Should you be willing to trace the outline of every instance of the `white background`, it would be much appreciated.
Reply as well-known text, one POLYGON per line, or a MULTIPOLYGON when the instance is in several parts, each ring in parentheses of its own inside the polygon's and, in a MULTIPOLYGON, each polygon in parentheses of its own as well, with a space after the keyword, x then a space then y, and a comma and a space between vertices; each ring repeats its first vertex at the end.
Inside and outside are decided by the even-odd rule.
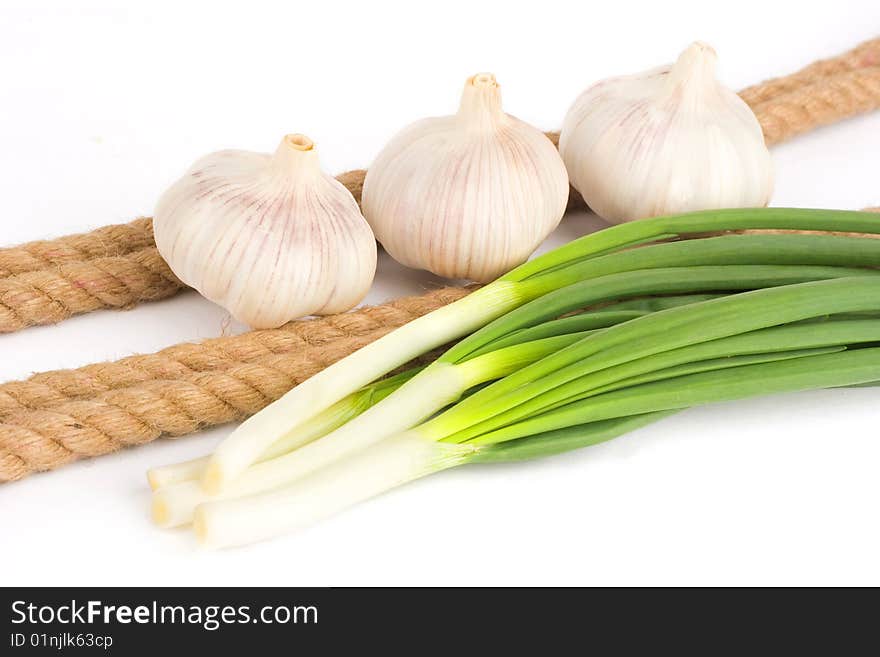
MULTIPOLYGON (((82 231, 150 213, 157 195, 198 156, 224 147, 271 151, 286 132, 306 132, 317 142, 326 170, 337 172, 366 165, 393 133, 415 118, 454 111, 463 79, 476 71, 493 71, 502 83, 506 110, 545 129, 557 128, 574 95, 603 76, 637 71, 669 61, 693 39, 707 40, 719 51, 722 78, 735 89, 838 53, 880 32, 877 0, 821 2, 711 2, 445 2, 260 3, 1 3, 0 16, 0 245, 82 231)), ((878 525, 880 389, 811 392, 692 410, 609 444, 531 464, 462 468, 409 485, 299 534, 249 548, 213 553, 200 551, 186 531, 159 531, 148 524, 148 493, 143 474, 147 466, 202 455, 230 431, 230 426, 97 459, 0 487, 0 584, 208 585, 475 584, 880 584, 880 529, 878 525)), ((225 312, 190 292, 127 312, 99 312, 51 326, 0 337, 0 381, 221 334, 225 312)), ((880 204, 880 114, 822 130, 773 149, 778 177, 774 205, 855 208, 880 204)), ((400 268, 384 257, 369 303, 435 286, 433 278, 400 268)), ((601 225, 593 216, 568 216, 551 242, 557 244, 601 225)))

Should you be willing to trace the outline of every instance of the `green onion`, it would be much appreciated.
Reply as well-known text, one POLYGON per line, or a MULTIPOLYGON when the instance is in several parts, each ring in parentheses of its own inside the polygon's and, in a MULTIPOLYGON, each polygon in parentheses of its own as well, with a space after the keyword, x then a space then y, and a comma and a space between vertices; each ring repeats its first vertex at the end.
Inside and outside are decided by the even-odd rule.
MULTIPOLYGON (((690 286, 683 280, 666 288, 648 283, 655 277, 646 270, 671 272, 670 264, 677 261, 686 271, 678 272, 682 280, 693 264, 766 262, 806 265, 859 265, 870 259, 873 240, 812 235, 747 235, 719 238, 699 256, 699 248, 687 250, 687 242, 649 246, 620 251, 647 242, 710 231, 731 231, 745 229, 782 229, 878 233, 876 218, 867 213, 789 209, 746 209, 696 213, 675 217, 662 217, 618 226, 580 239, 517 268, 505 276, 457 302, 407 324, 321 372, 244 423, 214 451, 202 481, 209 492, 218 492, 260 457, 268 447, 302 423, 363 386, 424 353, 466 335, 530 301, 597 276, 605 279, 632 274, 646 283, 640 287, 634 280, 615 294, 608 285, 605 296, 594 297, 594 303, 626 296, 743 289, 718 281, 715 288, 690 286), (757 255, 751 257, 748 249, 737 249, 732 241, 753 238, 757 255), (784 257, 785 249, 771 249, 758 245, 769 239, 778 245, 791 244, 792 260, 784 257), (840 245, 853 241, 851 259, 840 245), (803 252, 806 244, 817 244, 817 248, 803 252)), ((456 360, 506 334, 497 330, 479 333, 449 357, 456 360)), ((514 327, 521 328, 539 322, 541 313, 534 312, 535 322, 514 327)), ((840 275, 829 272, 817 278, 840 275)), ((712 240, 693 240, 698 245, 712 240)), ((562 305, 556 298, 551 305, 562 305)))
MULTIPOLYGON (((384 400, 321 439, 302 446, 286 462, 290 478, 304 476, 343 456, 417 424, 444 407, 457 401, 465 391, 472 387, 510 373, 517 381, 534 370, 524 365, 537 353, 527 350, 508 352, 503 349, 471 359, 467 353, 461 357, 454 357, 467 338, 384 400)), ((653 292, 696 290, 706 286, 715 290, 722 280, 725 286, 749 288, 764 285, 775 285, 845 275, 880 281, 880 272, 829 267, 790 267, 771 265, 767 266, 739 266, 699 267, 651 270, 649 276, 641 271, 610 275, 591 281, 589 286, 579 283, 577 292, 565 288, 565 294, 556 299, 558 293, 553 293, 554 302, 537 311, 541 316, 552 306, 551 317, 599 301, 604 301, 627 294, 644 294, 647 289, 653 292)), ((507 315, 509 330, 533 326, 537 320, 529 304, 507 315)), ((629 326, 656 316, 723 301, 732 296, 659 312, 620 325, 629 326)), ((477 393, 464 402, 467 414, 474 397, 479 397, 481 402, 500 382, 477 393)), ((551 350, 566 356, 580 341, 567 348, 556 342, 551 350)), ((720 336, 728 325, 725 318, 717 328, 720 336)), ((492 339, 503 337, 508 331, 491 332, 492 339)), ((609 329, 594 336, 619 335, 609 329)), ((223 490, 205 489, 210 494, 217 494, 223 490)))
POLYGON ((783 209, 744 209, 659 218, 626 224, 593 234, 531 261, 462 300, 408 324, 312 378, 237 429, 207 461, 174 467, 157 479, 156 500, 165 499, 168 525, 193 520, 197 532, 208 544, 223 545, 258 539, 315 519, 411 479, 466 462, 508 460, 554 453, 611 438, 692 405, 805 388, 872 384, 880 378, 880 294, 880 240, 828 234, 704 234, 763 229, 880 233, 880 221, 868 213, 783 209), (431 349, 457 339, 461 340, 428 366, 390 379, 380 391, 370 389, 381 376, 431 349))
MULTIPOLYGON (((500 377, 504 378, 480 390, 414 431, 427 438, 438 440, 461 433, 497 415, 526 415, 590 390, 588 374, 686 346, 692 347, 675 361, 659 359, 659 366, 646 359, 638 370, 624 370, 627 377, 693 360, 690 353, 699 352, 700 359, 732 355, 723 342, 716 353, 695 350, 697 344, 773 326, 834 313, 880 310, 880 277, 866 269, 863 276, 812 282, 754 291, 667 309, 601 331, 535 341, 455 362, 446 361, 453 349, 384 400, 326 436, 285 456, 283 464, 284 471, 276 480, 290 481, 307 475, 347 455, 414 426, 457 399, 469 388, 500 377), (550 392, 572 381, 578 382, 557 392, 550 392)), ((600 377, 594 388, 614 382, 600 377)), ((593 287, 601 288, 601 279, 596 279, 593 287)), ((736 347, 750 353, 748 345, 736 347)), ((631 276, 631 272, 607 277, 631 276)))

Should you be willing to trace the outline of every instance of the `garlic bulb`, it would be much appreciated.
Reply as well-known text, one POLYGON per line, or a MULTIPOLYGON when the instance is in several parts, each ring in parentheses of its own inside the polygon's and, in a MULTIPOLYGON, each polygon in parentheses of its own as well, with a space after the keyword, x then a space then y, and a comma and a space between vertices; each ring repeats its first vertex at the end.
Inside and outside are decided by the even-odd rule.
POLYGON ((773 188, 772 164, 759 123, 749 107, 738 95, 715 80, 716 54, 710 46, 696 42, 683 52, 676 63, 641 74, 604 80, 585 91, 573 104, 564 121, 559 146, 572 183, 595 213, 609 221, 620 222, 653 216, 727 207, 754 207, 767 205, 773 188))
POLYGON ((466 82, 457 115, 425 119, 408 126, 386 146, 367 172, 361 200, 364 214, 382 245, 396 260, 410 267, 425 269, 445 277, 489 281, 523 262, 558 224, 567 204, 569 187, 566 171, 557 150, 542 132, 502 111, 499 85, 491 74, 478 74, 466 82))
POLYGON ((375 273, 377 244, 351 193, 335 179, 321 171, 313 142, 301 135, 287 135, 273 155, 235 150, 218 151, 202 158, 159 199, 153 222, 157 247, 177 277, 229 311, 237 319, 256 328, 271 328, 305 315, 343 312, 357 304, 366 295, 375 273))

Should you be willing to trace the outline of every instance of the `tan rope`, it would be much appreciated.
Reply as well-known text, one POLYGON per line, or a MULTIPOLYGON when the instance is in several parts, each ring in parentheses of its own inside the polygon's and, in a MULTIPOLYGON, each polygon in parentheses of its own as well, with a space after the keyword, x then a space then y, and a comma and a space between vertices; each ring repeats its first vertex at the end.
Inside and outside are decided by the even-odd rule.
POLYGON ((761 125, 768 143, 778 143, 818 127, 876 109, 880 106, 880 65, 851 71, 827 78, 815 84, 800 88, 755 107, 754 111, 761 125))
POLYGON ((183 286, 154 247, 146 247, 122 256, 111 256, 67 262, 56 266, 17 274, 0 280, 0 332, 11 332, 33 325, 59 322, 76 313, 82 313, 104 308, 125 309, 140 301, 160 300, 174 294, 183 286))
POLYGON ((752 107, 802 87, 814 84, 823 78, 870 66, 880 66, 880 37, 865 42, 853 49, 836 57, 817 61, 798 71, 783 77, 774 78, 747 88, 740 92, 740 96, 752 107))
POLYGON ((97 229, 88 233, 72 235, 50 240, 36 241, 12 247, 0 249, 0 277, 45 269, 53 266, 97 258, 120 256, 154 245, 151 218, 140 218, 127 224, 112 225, 97 229))
MULTIPOLYGON (((27 326, 57 322, 72 315, 102 308, 129 308, 140 302, 160 299, 171 295, 183 287, 160 258, 153 244, 150 219, 140 219, 130 224, 105 227, 91 233, 24 245, 0 250, 0 333, 15 331, 27 326)), ((880 39, 874 39, 837 58, 816 63, 790 76, 775 79, 746 89, 742 93, 757 115, 770 145, 822 125, 880 107, 880 86, 877 82, 876 60, 880 51, 880 39)), ((366 170, 353 170, 337 176, 359 202, 366 170)), ((572 189, 568 209, 585 207, 580 195, 572 189)), ((558 132, 549 132, 547 137, 558 144, 558 132)))

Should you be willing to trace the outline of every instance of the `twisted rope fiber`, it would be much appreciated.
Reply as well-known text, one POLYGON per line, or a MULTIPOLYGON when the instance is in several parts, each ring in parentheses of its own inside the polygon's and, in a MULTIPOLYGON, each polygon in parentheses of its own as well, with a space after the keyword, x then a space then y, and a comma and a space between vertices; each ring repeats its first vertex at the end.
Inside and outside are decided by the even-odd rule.
POLYGON ((847 72, 827 78, 820 82, 800 88, 754 108, 755 113, 762 127, 767 143, 778 143, 815 128, 876 109, 880 106, 880 65, 847 72))
POLYGON ((238 336, 213 339, 199 344, 180 344, 153 354, 70 370, 38 374, 25 381, 0 385, 0 482, 15 480, 37 471, 52 469, 77 458, 108 453, 121 447, 151 441, 163 434, 177 436, 252 415, 305 379, 339 359, 409 321, 466 295, 472 288, 449 287, 336 316, 293 322, 279 329, 248 332, 238 336))
MULTIPOLYGON (((144 301, 157 300, 171 296, 184 287, 160 257, 152 239, 152 225, 150 219, 139 219, 129 224, 105 227, 89 233, 0 250, 0 333, 16 331, 28 326, 55 323, 73 315, 104 308, 125 309, 144 301)), ((768 144, 773 144, 822 125, 880 107, 880 88, 877 62, 880 57, 880 39, 874 39, 839 57, 816 63, 794 74, 751 87, 741 93, 761 123, 768 144)), ((337 177, 359 203, 366 170, 353 170, 337 177)), ((572 188, 567 209, 581 209, 586 207, 580 195, 572 188)), ((547 136, 558 146, 559 132, 548 132, 547 136)))
POLYGON ((141 301, 159 300, 174 295, 183 285, 172 272, 155 247, 146 247, 121 256, 111 256, 63 263, 53 267, 21 273, 0 280, 0 333, 16 331, 30 326, 58 322, 72 315, 105 308, 126 309, 141 301))
POLYGON ((0 277, 34 271, 63 264, 91 259, 124 255, 154 245, 152 229, 152 222, 150 218, 140 218, 126 224, 111 225, 96 229, 88 233, 72 235, 49 240, 35 241, 12 247, 0 249, 0 277))
POLYGON ((861 68, 880 65, 880 38, 875 38, 861 44, 855 48, 836 57, 817 61, 794 73, 781 77, 770 79, 742 90, 739 94, 749 105, 753 107, 779 96, 792 92, 799 88, 817 83, 823 78, 849 72, 861 68))

